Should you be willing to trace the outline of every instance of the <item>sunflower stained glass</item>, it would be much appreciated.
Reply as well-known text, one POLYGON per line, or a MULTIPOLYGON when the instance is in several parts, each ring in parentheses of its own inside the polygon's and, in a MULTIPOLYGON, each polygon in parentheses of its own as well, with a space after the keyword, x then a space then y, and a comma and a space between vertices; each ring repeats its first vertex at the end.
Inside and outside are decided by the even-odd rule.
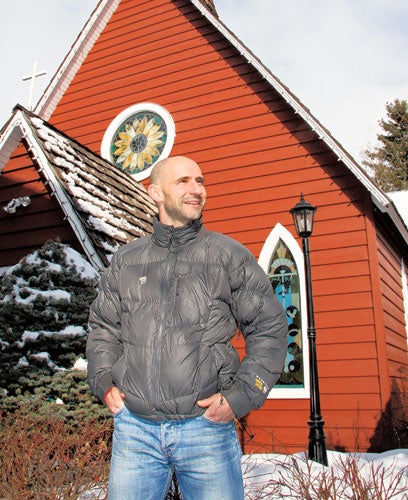
POLYGON ((167 129, 166 124, 162 118, 155 113, 149 112, 139 112, 132 115, 118 127, 111 142, 111 156, 113 161, 117 167, 131 174, 137 174, 151 167, 159 157, 166 143, 167 137, 167 129))
POLYGON ((117 168, 134 176, 139 180, 146 178, 154 164, 159 160, 168 156, 173 145, 175 134, 175 127, 171 116, 166 109, 154 103, 138 103, 124 110, 110 124, 104 136, 101 148, 102 156, 112 162, 117 168))

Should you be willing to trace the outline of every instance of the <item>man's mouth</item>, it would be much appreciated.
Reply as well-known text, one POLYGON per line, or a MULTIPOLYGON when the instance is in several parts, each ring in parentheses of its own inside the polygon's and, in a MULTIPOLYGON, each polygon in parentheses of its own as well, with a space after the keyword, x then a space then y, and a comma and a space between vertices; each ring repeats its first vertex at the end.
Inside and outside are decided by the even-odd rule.
POLYGON ((189 205, 200 206, 201 206, 202 202, 202 200, 200 199, 193 199, 191 200, 184 200, 184 203, 189 205))

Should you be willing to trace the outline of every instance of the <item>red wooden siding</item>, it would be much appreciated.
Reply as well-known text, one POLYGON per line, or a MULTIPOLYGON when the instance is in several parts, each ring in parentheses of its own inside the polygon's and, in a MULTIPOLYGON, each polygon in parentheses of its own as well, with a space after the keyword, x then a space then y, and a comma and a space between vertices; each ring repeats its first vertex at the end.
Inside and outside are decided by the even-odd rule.
POLYGON ((29 253, 39 248, 49 239, 58 239, 83 252, 78 245, 77 240, 70 226, 64 219, 64 215, 57 201, 49 193, 36 169, 25 147, 21 144, 13 154, 11 159, 2 171, 0 186, 0 206, 4 207, 14 198, 29 196, 32 201, 28 207, 19 207, 13 215, 0 209, 0 267, 12 265, 29 253))
MULTIPOLYGON (((311 202, 319 206, 315 232, 312 242, 312 256, 323 409, 328 432, 338 446, 356 446, 354 427, 360 418, 362 433, 371 434, 375 425, 373 414, 380 410, 378 378, 364 219, 362 215, 362 190, 353 177, 330 153, 309 128, 225 40, 185 1, 122 2, 65 94, 52 118, 53 123, 97 151, 107 124, 124 108, 137 102, 152 101, 165 106, 173 115, 177 133, 173 154, 188 154, 200 163, 205 174, 209 198, 205 218, 208 227, 231 235, 246 245, 257 256, 270 230, 278 222, 292 229, 289 211, 303 190, 311 202), (361 383, 349 384, 350 373, 363 377, 370 386, 369 393, 363 391, 361 383)), ((248 448, 281 446, 290 451, 304 449, 307 442, 308 400, 276 401, 270 400, 261 411, 251 414, 248 423, 257 436, 247 444, 248 448)))
POLYGON ((404 300, 402 292, 402 263, 401 256, 385 237, 382 230, 378 228, 377 233, 377 243, 382 302, 384 313, 384 325, 388 373, 391 381, 391 395, 386 408, 389 412, 392 420, 395 427, 401 424, 401 418, 405 418, 405 423, 408 416, 408 367, 407 344, 407 327, 404 314, 404 300))
MULTIPOLYGON (((204 173, 209 197, 204 217, 208 228, 226 233, 242 242, 257 256, 269 233, 278 222, 295 234, 290 210, 303 191, 307 200, 318 207, 314 233, 310 241, 322 409, 328 446, 351 449, 368 449, 383 407, 382 394, 387 391, 381 363, 377 360, 381 350, 377 306, 379 284, 373 277, 373 239, 369 232, 371 213, 365 190, 351 173, 270 85, 202 15, 186 0, 122 0, 58 105, 50 120, 58 128, 99 153, 105 129, 120 111, 136 103, 146 101, 154 102, 167 108, 175 121, 177 133, 172 153, 190 156, 200 164, 204 173)), ((307 447, 309 400, 268 400, 264 407, 247 418, 248 431, 242 433, 245 451, 300 451, 307 447)), ((403 351, 402 340, 392 319, 400 311, 390 290, 383 294, 387 312, 387 352, 395 371, 403 351)))

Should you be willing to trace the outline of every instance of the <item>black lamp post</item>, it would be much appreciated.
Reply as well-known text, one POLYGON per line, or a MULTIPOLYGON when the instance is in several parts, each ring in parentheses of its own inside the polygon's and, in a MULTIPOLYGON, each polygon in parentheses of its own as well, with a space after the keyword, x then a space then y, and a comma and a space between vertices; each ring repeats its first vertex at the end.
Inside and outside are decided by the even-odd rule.
POLYGON ((324 422, 321 415, 316 348, 316 333, 314 321, 314 316, 312 286, 310 262, 309 238, 313 231, 314 212, 318 209, 303 199, 303 194, 301 194, 301 199, 290 211, 293 217, 297 233, 302 239, 304 258, 306 279, 307 301, 308 323, 307 333, 309 349, 310 377, 310 388, 311 392, 310 401, 309 439, 308 458, 324 465, 328 466, 324 430, 324 422))

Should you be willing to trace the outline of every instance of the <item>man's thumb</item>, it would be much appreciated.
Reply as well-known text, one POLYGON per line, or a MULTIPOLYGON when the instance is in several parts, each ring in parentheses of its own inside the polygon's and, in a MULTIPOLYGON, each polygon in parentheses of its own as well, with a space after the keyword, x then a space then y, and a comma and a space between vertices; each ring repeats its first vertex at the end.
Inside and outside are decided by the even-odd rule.
POLYGON ((208 408, 206 407, 210 406, 211 402, 210 398, 206 398, 208 399, 205 399, 197 401, 197 405, 202 408, 208 408))

